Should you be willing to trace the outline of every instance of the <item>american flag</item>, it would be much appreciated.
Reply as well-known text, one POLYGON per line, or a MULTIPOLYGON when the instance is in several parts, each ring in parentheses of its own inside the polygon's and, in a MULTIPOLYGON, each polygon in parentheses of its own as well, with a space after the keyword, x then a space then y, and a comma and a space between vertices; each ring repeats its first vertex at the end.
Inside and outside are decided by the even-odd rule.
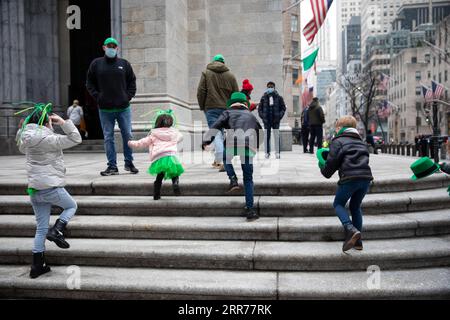
POLYGON ((391 113, 391 108, 390 103, 388 100, 384 100, 383 103, 378 110, 378 116, 381 118, 388 118, 391 113))
POLYGON ((434 94, 434 98, 439 100, 444 90, 444 86, 443 85, 432 80, 432 90, 434 94))
POLYGON ((312 19, 305 27, 303 30, 303 33, 309 45, 312 43, 315 37, 321 26, 325 20, 327 13, 333 2, 333 0, 310 0, 311 5, 314 17, 312 19))
POLYGON ((309 89, 307 85, 306 85, 304 90, 302 94, 302 105, 304 109, 307 105, 309 105, 312 100, 313 96, 313 87, 309 87, 309 89))
POLYGON ((425 102, 428 103, 432 101, 433 99, 433 93, 432 89, 429 88, 423 85, 422 86, 422 92, 425 99, 425 102))
POLYGON ((388 85, 390 80, 390 77, 387 75, 383 73, 380 74, 380 79, 379 88, 382 90, 386 90, 388 89, 388 85))

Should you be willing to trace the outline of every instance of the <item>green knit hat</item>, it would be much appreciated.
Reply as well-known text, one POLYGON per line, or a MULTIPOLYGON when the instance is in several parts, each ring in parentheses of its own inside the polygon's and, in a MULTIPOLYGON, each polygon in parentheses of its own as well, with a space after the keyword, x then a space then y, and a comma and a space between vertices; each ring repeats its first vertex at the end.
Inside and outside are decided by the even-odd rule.
POLYGON ((439 165, 435 163, 428 157, 422 157, 414 162, 410 167, 414 174, 410 179, 415 180, 426 177, 434 173, 440 169, 439 165))
POLYGON ((116 44, 114 45, 119 46, 119 44, 117 40, 114 38, 110 37, 105 40, 103 45, 105 45, 105 46, 111 43, 116 44))
POLYGON ((227 102, 227 106, 228 108, 233 104, 238 102, 241 103, 245 104, 249 109, 250 105, 250 104, 245 94, 241 92, 235 92, 233 93, 232 93, 231 97, 227 102))
POLYGON ((216 54, 218 55, 214 56, 213 61, 219 61, 223 63, 224 63, 224 58, 222 54, 216 54))

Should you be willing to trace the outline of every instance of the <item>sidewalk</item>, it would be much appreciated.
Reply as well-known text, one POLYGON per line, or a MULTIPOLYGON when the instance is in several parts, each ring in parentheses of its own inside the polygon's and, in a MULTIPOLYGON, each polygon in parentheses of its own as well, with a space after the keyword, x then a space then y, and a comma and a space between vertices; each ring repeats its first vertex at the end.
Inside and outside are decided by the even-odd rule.
MULTIPOLYGON (((338 180, 337 172, 330 180, 325 179, 320 173, 315 155, 302 153, 300 146, 295 145, 292 152, 282 152, 280 160, 276 160, 273 154, 270 160, 264 159, 264 153, 260 152, 255 159, 254 172, 255 185, 262 182, 291 182, 302 183, 334 181, 338 180)), ((100 176, 100 172, 106 168, 106 155, 101 153, 68 154, 64 155, 67 171, 67 183, 100 182, 98 181, 121 182, 127 181, 132 182, 153 181, 155 178, 146 173, 149 164, 148 153, 134 153, 135 165, 141 171, 135 176, 123 170, 123 153, 117 156, 120 175, 105 177, 100 176)), ((199 152, 186 152, 180 155, 185 168, 185 172, 180 179, 180 183, 213 182, 229 183, 226 173, 221 173, 211 167, 213 160, 213 154, 209 152, 199 152)), ((409 167, 418 158, 383 154, 370 156, 370 163, 375 180, 393 180, 402 179, 412 182, 410 178, 412 174, 409 167)), ((2 156, 0 160, 0 183, 22 183, 26 182, 25 156, 2 156)), ((235 169, 239 179, 242 179, 239 157, 235 157, 235 169)))

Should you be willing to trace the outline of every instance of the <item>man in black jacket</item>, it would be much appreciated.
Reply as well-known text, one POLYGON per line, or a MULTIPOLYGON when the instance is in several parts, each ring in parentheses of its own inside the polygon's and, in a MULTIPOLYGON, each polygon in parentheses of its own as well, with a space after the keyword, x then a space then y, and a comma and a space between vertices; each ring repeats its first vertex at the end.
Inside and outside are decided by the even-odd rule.
POLYGON ((261 99, 258 109, 258 113, 263 122, 266 135, 265 139, 266 143, 265 146, 266 154, 266 158, 270 157, 271 148, 270 144, 271 132, 272 128, 274 132, 275 150, 277 159, 281 158, 280 157, 280 141, 279 130, 280 122, 284 115, 286 110, 286 106, 282 96, 275 90, 275 83, 271 82, 268 82, 267 89, 265 93, 261 99))
POLYGON ((310 153, 314 153, 314 145, 317 137, 317 147, 322 149, 323 135, 323 125, 325 122, 325 118, 323 110, 321 106, 317 97, 315 97, 311 103, 308 109, 308 115, 310 131, 310 153))
POLYGON ((367 145, 361 138, 356 128, 357 123, 355 118, 351 116, 344 116, 336 122, 336 136, 331 143, 325 165, 321 168, 321 172, 324 177, 329 178, 339 169, 339 178, 338 187, 333 205, 335 209, 336 213, 344 227, 345 235, 345 239, 342 251, 346 251, 354 247, 359 250, 362 250, 361 232, 362 230, 362 216, 361 205, 362 201, 369 189, 370 183, 373 178, 369 162, 369 153, 367 145), (350 201, 349 207, 352 217, 351 221, 345 206, 349 199, 350 201))
POLYGON ((246 204, 245 213, 247 220, 254 220, 259 218, 258 212, 254 209, 253 188, 253 168, 252 159, 256 154, 258 146, 258 138, 259 130, 262 128, 255 116, 249 111, 250 103, 244 93, 238 92, 234 92, 231 97, 227 102, 228 110, 223 112, 205 135, 202 148, 211 143, 214 139, 218 131, 226 129, 225 147, 223 159, 225 168, 230 181, 229 192, 239 190, 238 180, 232 164, 232 159, 236 156, 240 156, 243 173, 246 204))
POLYGON ((103 131, 105 148, 108 161, 107 169, 100 174, 106 176, 118 174, 117 161, 114 139, 114 127, 117 120, 122 136, 125 162, 125 170, 135 174, 138 173, 138 169, 133 165, 133 160, 132 149, 127 145, 132 136, 130 101, 134 96, 136 92, 136 78, 130 63, 126 60, 117 57, 117 52, 119 48, 117 40, 113 38, 109 38, 104 41, 103 49, 105 52, 105 56, 93 60, 88 70, 86 86, 91 96, 97 101, 99 108, 99 115, 103 131))

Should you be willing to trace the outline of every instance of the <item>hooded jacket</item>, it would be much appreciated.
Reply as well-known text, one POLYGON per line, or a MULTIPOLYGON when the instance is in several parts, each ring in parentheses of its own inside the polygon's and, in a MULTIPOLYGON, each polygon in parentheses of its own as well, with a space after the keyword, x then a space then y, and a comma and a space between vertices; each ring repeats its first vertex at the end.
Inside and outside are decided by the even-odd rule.
POLYGON ((160 128, 152 129, 151 134, 144 138, 137 141, 129 141, 129 146, 136 148, 141 148, 148 147, 149 151, 150 159, 151 163, 163 157, 168 156, 175 156, 177 153, 177 146, 178 142, 182 141, 183 137, 181 133, 176 129, 171 127, 169 128, 160 128))
POLYGON ((325 167, 321 171, 322 175, 327 178, 330 178, 338 169, 340 178, 339 183, 354 179, 364 179, 373 180, 371 169, 369 165, 369 153, 367 145, 363 141, 355 129, 349 128, 333 139, 330 145, 325 167))
POLYGON ((70 148, 82 142, 80 134, 76 127, 69 119, 60 127, 66 135, 61 135, 57 134, 51 129, 44 126, 41 127, 36 124, 28 124, 20 137, 20 129, 16 136, 20 152, 26 154, 26 165, 28 180, 28 187, 38 190, 43 190, 55 187, 65 187, 65 177, 66 169, 64 163, 62 150, 70 148))
POLYGON ((308 111, 308 115, 309 125, 323 125, 324 122, 325 124, 325 118, 323 110, 318 101, 312 101, 309 107, 308 111))
POLYGON ((218 130, 226 129, 225 146, 228 149, 238 149, 241 151, 245 150, 247 155, 249 150, 252 155, 256 153, 259 143, 259 131, 262 127, 256 118, 243 103, 234 103, 230 108, 223 112, 205 135, 205 143, 208 144, 213 141, 218 130))
POLYGON ((201 78, 198 86, 197 95, 198 103, 201 110, 206 111, 213 108, 226 109, 227 107, 227 101, 233 92, 239 91, 238 84, 235 77, 224 63, 217 61, 208 64, 206 70, 202 72, 201 78))
POLYGON ((265 127, 267 128, 271 127, 275 129, 278 129, 280 122, 284 115, 286 111, 286 106, 283 98, 276 90, 272 93, 265 93, 261 99, 258 108, 258 113, 263 122, 265 127), (274 103, 271 106, 271 101, 274 103))

